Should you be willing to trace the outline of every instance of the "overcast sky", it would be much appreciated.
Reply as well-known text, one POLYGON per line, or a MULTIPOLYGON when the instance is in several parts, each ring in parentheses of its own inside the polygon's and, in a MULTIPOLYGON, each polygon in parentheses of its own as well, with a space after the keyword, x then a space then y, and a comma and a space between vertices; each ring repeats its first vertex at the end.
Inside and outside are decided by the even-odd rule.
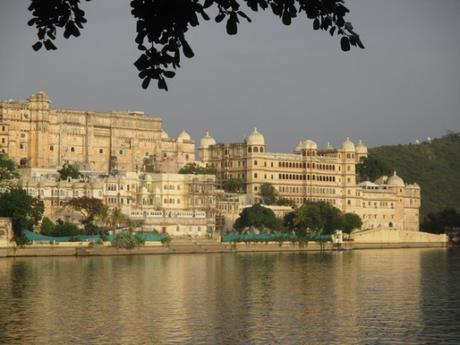
POLYGON ((367 49, 353 49, 347 53, 341 52, 339 40, 322 31, 313 31, 311 21, 299 16, 291 26, 285 26, 269 12, 250 13, 253 23, 240 25, 238 35, 230 37, 226 33, 224 23, 207 22, 189 31, 189 42, 196 53, 194 58, 184 61, 175 78, 169 81, 169 93, 152 87, 147 90, 142 89, 133 63, 139 54, 135 44, 135 21, 130 13, 129 0, 95 0, 83 3, 88 22, 80 38, 57 40, 58 50, 34 52, 31 47, 35 40, 35 30, 25 24, 31 16, 27 10, 28 0, 0 0, 0 99, 24 99, 39 90, 46 90, 53 102, 53 106, 89 110, 140 110, 163 117, 163 125, 170 136, 176 136, 184 128, 198 141, 207 128, 219 142, 240 142, 256 125, 264 135, 270 151, 291 151, 300 139, 313 139, 323 146, 328 140, 337 147, 348 135, 354 140, 361 138, 370 146, 412 142, 418 139, 440 136, 451 130, 460 131, 460 0, 354 0, 345 2, 351 11, 349 18, 360 35, 367 49))

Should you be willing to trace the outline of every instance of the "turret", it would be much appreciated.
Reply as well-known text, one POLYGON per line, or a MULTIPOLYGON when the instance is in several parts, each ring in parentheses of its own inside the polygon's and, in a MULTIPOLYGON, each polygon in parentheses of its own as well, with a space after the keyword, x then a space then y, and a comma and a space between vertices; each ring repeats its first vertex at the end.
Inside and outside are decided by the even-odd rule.
POLYGON ((264 136, 259 132, 258 132, 257 128, 254 128, 253 132, 247 136, 246 140, 247 148, 248 149, 248 153, 255 152, 255 153, 260 152, 265 152, 265 145, 264 136))

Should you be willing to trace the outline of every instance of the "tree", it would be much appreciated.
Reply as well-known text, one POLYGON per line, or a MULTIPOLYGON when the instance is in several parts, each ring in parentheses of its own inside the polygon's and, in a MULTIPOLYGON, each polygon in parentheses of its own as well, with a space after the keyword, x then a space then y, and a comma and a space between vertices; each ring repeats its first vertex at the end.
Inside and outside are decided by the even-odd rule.
POLYGON ((0 194, 0 217, 8 217, 12 219, 12 225, 15 238, 19 238, 23 230, 30 230, 41 220, 44 210, 44 205, 42 201, 29 195, 21 188, 15 187, 5 192, 0 194))
POLYGON ((328 203, 324 202, 318 202, 318 204, 320 211, 321 218, 323 219, 323 227, 321 232, 325 234, 333 234, 337 230, 342 228, 342 212, 337 208, 328 203))
POLYGON ((289 199, 281 197, 276 200, 276 205, 285 206, 289 206, 293 208, 296 206, 295 202, 289 199))
POLYGON ((202 167, 195 163, 188 163, 179 170, 179 174, 211 174, 211 175, 216 173, 215 169, 212 167, 202 167))
POLYGON ((298 235, 303 236, 309 231, 321 231, 323 224, 319 207, 319 205, 312 203, 307 204, 305 203, 296 210, 290 213, 285 216, 285 225, 296 232, 298 235))
POLYGON ((60 180, 67 180, 69 177, 73 179, 77 179, 84 176, 81 174, 77 166, 66 163, 62 166, 62 168, 58 170, 60 180))
POLYGON ((460 227, 460 215, 455 209, 451 208, 447 208, 437 213, 430 213, 424 218, 421 226, 422 230, 428 232, 437 234, 441 234, 450 228, 455 228, 460 227))
POLYGON ((344 213, 342 217, 342 229, 345 233, 349 234, 355 229, 359 229, 361 228, 363 223, 362 222, 361 218, 356 214, 352 213, 344 213))
POLYGON ((290 230, 294 230, 298 235, 303 236, 308 232, 319 232, 325 234, 332 234, 337 230, 342 228, 344 219, 342 212, 335 207, 325 202, 305 202, 303 205, 294 211, 287 214, 284 218, 284 225, 290 230))
POLYGON ((65 206, 69 207, 81 213, 83 220, 80 222, 84 225, 85 233, 88 234, 95 234, 99 231, 97 227, 94 223, 94 220, 104 207, 102 200, 96 198, 83 196, 85 197, 74 198, 65 203, 65 206))
POLYGON ((109 227, 112 232, 113 232, 121 225, 129 225, 130 223, 129 219, 126 215, 122 213, 121 209, 117 207, 118 208, 114 208, 109 211, 108 222, 109 227))
POLYGON ((56 225, 55 224, 52 220, 47 217, 43 217, 40 227, 40 233, 44 235, 50 236, 54 236, 55 230, 56 225))
POLYGON ((235 221, 234 228, 240 232, 246 228, 250 227, 254 227, 260 229, 269 228, 267 229, 276 230, 280 227, 280 223, 277 219, 274 213, 271 209, 264 207, 260 204, 256 204, 252 206, 245 208, 240 214, 239 218, 235 221))
POLYGON ((111 241, 111 245, 117 248, 132 249, 137 247, 142 246, 146 243, 145 242, 138 234, 133 234, 129 232, 123 232, 121 233, 116 235, 114 239, 111 241))
POLYGON ((222 182, 222 188, 227 192, 234 193, 243 191, 245 187, 245 183, 242 179, 234 178, 230 178, 225 180, 222 182))
POLYGON ((383 162, 372 155, 370 155, 366 158, 362 158, 357 166, 357 172, 361 181, 368 180, 373 181, 382 176, 390 174, 391 172, 390 168, 383 162))
POLYGON ((268 205, 272 205, 276 203, 278 194, 276 190, 271 183, 263 183, 260 187, 260 195, 264 204, 268 205))
POLYGON ((16 168, 16 164, 13 160, 9 159, 7 155, 3 153, 0 153, 0 181, 2 181, 11 180, 19 177, 19 174, 16 168))
POLYGON ((77 236, 81 234, 81 230, 79 229, 77 225, 58 219, 53 232, 52 236, 77 236))
MULTIPOLYGON (((134 64, 139 72, 138 76, 142 79, 142 88, 147 88, 152 79, 156 80, 160 89, 167 90, 166 78, 174 78, 176 71, 180 66, 181 54, 190 59, 195 55, 185 36, 190 27, 195 27, 200 24, 199 17, 206 21, 210 19, 210 11, 217 13, 215 20, 218 23, 226 21, 226 30, 229 35, 237 34, 240 18, 251 22, 249 16, 243 11, 254 11, 270 9, 273 14, 281 19, 284 25, 289 25, 298 16, 305 16, 313 21, 313 29, 328 31, 332 37, 335 33, 339 38, 342 51, 350 51, 350 45, 364 48, 359 36, 353 29, 351 23, 345 21, 345 16, 349 11, 344 5, 344 0, 131 0, 132 15, 137 20, 135 41, 141 54, 134 64), (242 10, 241 4, 245 4, 247 9, 242 10)), ((32 47, 36 51, 44 46, 46 50, 53 50, 57 49, 53 42, 59 29, 64 29, 63 35, 66 39, 72 36, 78 37, 86 22, 85 13, 81 8, 79 0, 32 0, 29 9, 33 18, 29 20, 28 25, 35 26, 38 40, 32 47)))

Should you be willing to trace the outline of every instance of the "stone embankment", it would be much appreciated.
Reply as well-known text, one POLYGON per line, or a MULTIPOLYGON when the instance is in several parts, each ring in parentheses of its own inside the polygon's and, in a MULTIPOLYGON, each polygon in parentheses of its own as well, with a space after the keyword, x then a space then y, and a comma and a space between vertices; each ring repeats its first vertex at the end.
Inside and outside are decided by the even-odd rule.
POLYGON ((309 242, 302 246, 288 242, 280 243, 273 242, 265 243, 222 243, 215 240, 173 240, 168 247, 158 243, 148 245, 134 249, 121 249, 108 246, 100 246, 90 247, 82 245, 67 246, 57 245, 41 245, 29 246, 22 248, 16 247, 4 248, 0 248, 0 257, 29 257, 52 256, 105 256, 128 255, 154 255, 163 254, 228 253, 269 252, 298 252, 344 250, 367 249, 404 248, 425 248, 446 247, 448 243, 440 242, 385 243, 362 243, 346 242, 342 244, 340 248, 334 246, 329 242, 322 245, 316 242, 309 242))

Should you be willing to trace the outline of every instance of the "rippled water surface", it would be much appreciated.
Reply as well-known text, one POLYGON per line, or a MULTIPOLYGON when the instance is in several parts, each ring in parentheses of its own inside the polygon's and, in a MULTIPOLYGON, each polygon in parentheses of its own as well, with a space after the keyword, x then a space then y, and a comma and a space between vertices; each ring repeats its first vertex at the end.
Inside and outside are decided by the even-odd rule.
POLYGON ((401 249, 397 250, 374 250, 334 253, 297 253, 188 255, 76 258, 34 258, 0 259, 0 344, 369 344, 460 344, 460 251, 443 249, 401 249))

